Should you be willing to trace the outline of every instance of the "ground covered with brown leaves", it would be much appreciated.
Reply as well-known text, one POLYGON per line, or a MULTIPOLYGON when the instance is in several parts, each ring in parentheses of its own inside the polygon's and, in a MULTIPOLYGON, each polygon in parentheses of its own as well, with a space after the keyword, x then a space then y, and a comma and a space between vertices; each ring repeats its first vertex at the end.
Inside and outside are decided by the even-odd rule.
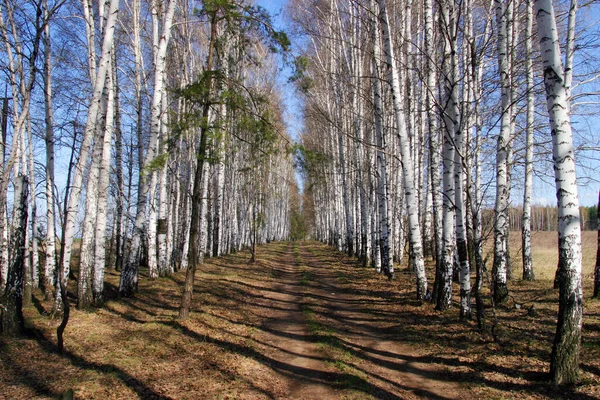
MULTIPOLYGON (((137 295, 130 299, 110 299, 103 308, 88 313, 73 309, 65 334, 65 353, 56 353, 56 327, 59 323, 46 315, 51 307, 38 292, 33 306, 26 309, 28 333, 23 339, 0 339, 0 398, 59 398, 71 388, 78 399, 172 398, 177 399, 394 399, 435 398, 439 399, 540 398, 600 399, 600 301, 591 299, 591 280, 586 275, 584 329, 581 357, 582 381, 575 387, 557 387, 548 382, 549 359, 556 321, 557 295, 549 278, 532 282, 510 281, 511 301, 495 310, 486 309, 488 327, 497 321, 496 335, 478 331, 476 322, 458 322, 458 307, 442 313, 435 311, 433 304, 415 301, 415 280, 413 274, 401 267, 392 282, 325 246, 314 242, 290 243, 273 243, 259 248, 258 263, 248 264, 249 256, 246 252, 209 260, 197 271, 191 318, 182 322, 176 318, 185 273, 153 280, 142 277, 137 295), (537 315, 527 313, 533 304, 537 315)), ((107 271, 107 292, 116 293, 118 272, 107 271)))

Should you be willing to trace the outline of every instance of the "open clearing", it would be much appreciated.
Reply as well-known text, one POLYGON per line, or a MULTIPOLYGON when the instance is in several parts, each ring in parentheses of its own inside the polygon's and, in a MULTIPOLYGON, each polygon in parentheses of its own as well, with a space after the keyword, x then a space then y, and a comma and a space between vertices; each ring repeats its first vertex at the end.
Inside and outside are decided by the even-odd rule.
MULTIPOLYGON (((185 322, 176 319, 184 273, 154 280, 141 279, 139 293, 131 299, 115 299, 119 273, 107 270, 108 301, 105 307, 90 313, 73 309, 65 335, 65 355, 55 353, 57 322, 46 316, 50 307, 36 291, 35 307, 27 308, 28 334, 25 338, 0 341, 0 398, 57 398, 71 388, 78 399, 293 399, 397 399, 580 398, 600 398, 600 301, 591 299, 591 280, 586 269, 584 332, 581 355, 582 383, 576 387, 556 388, 548 382, 550 352, 556 322, 557 296, 545 267, 538 275, 545 278, 532 283, 515 280, 510 283, 512 300, 496 310, 498 339, 477 331, 475 322, 458 323, 458 308, 442 313, 434 311, 432 304, 414 301, 414 276, 402 266, 392 282, 326 246, 315 242, 271 243, 259 248, 258 262, 249 266, 247 252, 210 260, 197 271, 192 317, 185 322), (529 306, 535 305, 537 317, 528 316, 529 306)), ((492 309, 487 309, 488 325, 493 322, 492 309)))

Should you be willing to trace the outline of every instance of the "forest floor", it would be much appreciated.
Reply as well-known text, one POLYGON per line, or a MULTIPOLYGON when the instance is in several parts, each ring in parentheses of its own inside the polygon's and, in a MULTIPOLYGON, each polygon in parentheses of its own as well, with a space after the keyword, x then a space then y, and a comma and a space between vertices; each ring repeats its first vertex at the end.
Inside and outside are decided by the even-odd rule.
POLYGON ((34 305, 25 309, 28 333, 23 339, 0 339, 0 399, 60 398, 71 388, 77 399, 367 399, 505 399, 585 399, 600 398, 600 301, 591 299, 591 278, 586 272, 584 330, 581 355, 582 383, 572 387, 557 387, 549 383, 549 361, 556 320, 557 296, 550 279, 539 279, 535 282, 510 281, 511 301, 495 310, 486 309, 488 328, 497 320, 496 337, 478 331, 475 321, 459 322, 457 306, 443 313, 435 311, 432 303, 414 301, 415 276, 404 267, 397 269, 397 278, 391 281, 324 245, 314 242, 271 243, 259 248, 258 261, 248 265, 248 252, 207 260, 197 272, 192 314, 186 322, 176 319, 185 273, 152 280, 143 275, 135 298, 117 299, 118 272, 107 270, 106 282, 109 299, 105 306, 90 313, 73 309, 65 334, 65 353, 56 353, 56 321, 49 318, 50 303, 43 301, 40 291, 35 293, 34 305), (533 304, 537 315, 527 313, 533 304))

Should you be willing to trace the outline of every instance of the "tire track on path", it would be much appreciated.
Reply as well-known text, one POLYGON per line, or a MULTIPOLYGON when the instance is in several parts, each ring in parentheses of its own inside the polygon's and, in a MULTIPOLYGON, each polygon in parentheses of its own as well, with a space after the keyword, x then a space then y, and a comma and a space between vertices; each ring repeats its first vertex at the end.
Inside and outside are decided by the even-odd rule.
POLYGON ((279 375, 285 386, 285 395, 281 398, 290 399, 338 399, 342 395, 335 387, 338 376, 332 368, 327 366, 324 358, 308 331, 301 304, 302 296, 301 276, 293 254, 293 246, 291 242, 285 253, 278 255, 274 269, 273 274, 278 277, 277 283, 265 294, 265 300, 261 300, 262 305, 272 310, 269 317, 261 325, 262 334, 261 342, 270 345, 267 349, 268 355, 273 361, 269 366, 279 375))

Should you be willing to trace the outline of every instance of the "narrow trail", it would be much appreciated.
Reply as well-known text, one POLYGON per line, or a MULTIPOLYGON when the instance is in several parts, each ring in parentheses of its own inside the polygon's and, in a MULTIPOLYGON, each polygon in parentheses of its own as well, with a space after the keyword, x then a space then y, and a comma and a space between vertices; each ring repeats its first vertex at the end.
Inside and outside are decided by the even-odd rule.
POLYGON ((401 337, 396 337, 387 330, 385 314, 377 310, 377 302, 345 289, 343 283, 349 274, 331 266, 336 263, 335 254, 326 248, 304 243, 295 243, 288 246, 286 252, 278 255, 273 272, 278 277, 277 282, 260 301, 262 307, 270 307, 273 311, 261 326, 262 334, 261 342, 268 344, 268 356, 275 360, 271 367, 286 384, 287 390, 284 398, 295 399, 328 399, 351 398, 397 399, 451 399, 460 398, 461 388, 459 384, 444 378, 444 371, 442 366, 429 363, 414 344, 404 344, 401 337))
POLYGON ((303 399, 320 399, 339 398, 340 394, 334 389, 336 376, 325 364, 325 359, 312 339, 305 323, 301 306, 302 290, 300 283, 301 278, 293 257, 290 244, 287 252, 279 256, 277 269, 273 272, 278 278, 278 283, 271 289, 266 297, 266 304, 260 304, 273 310, 269 318, 263 322, 261 329, 264 333, 261 341, 270 345, 269 355, 274 361, 271 366, 276 372, 280 374, 287 387, 286 398, 303 399))

